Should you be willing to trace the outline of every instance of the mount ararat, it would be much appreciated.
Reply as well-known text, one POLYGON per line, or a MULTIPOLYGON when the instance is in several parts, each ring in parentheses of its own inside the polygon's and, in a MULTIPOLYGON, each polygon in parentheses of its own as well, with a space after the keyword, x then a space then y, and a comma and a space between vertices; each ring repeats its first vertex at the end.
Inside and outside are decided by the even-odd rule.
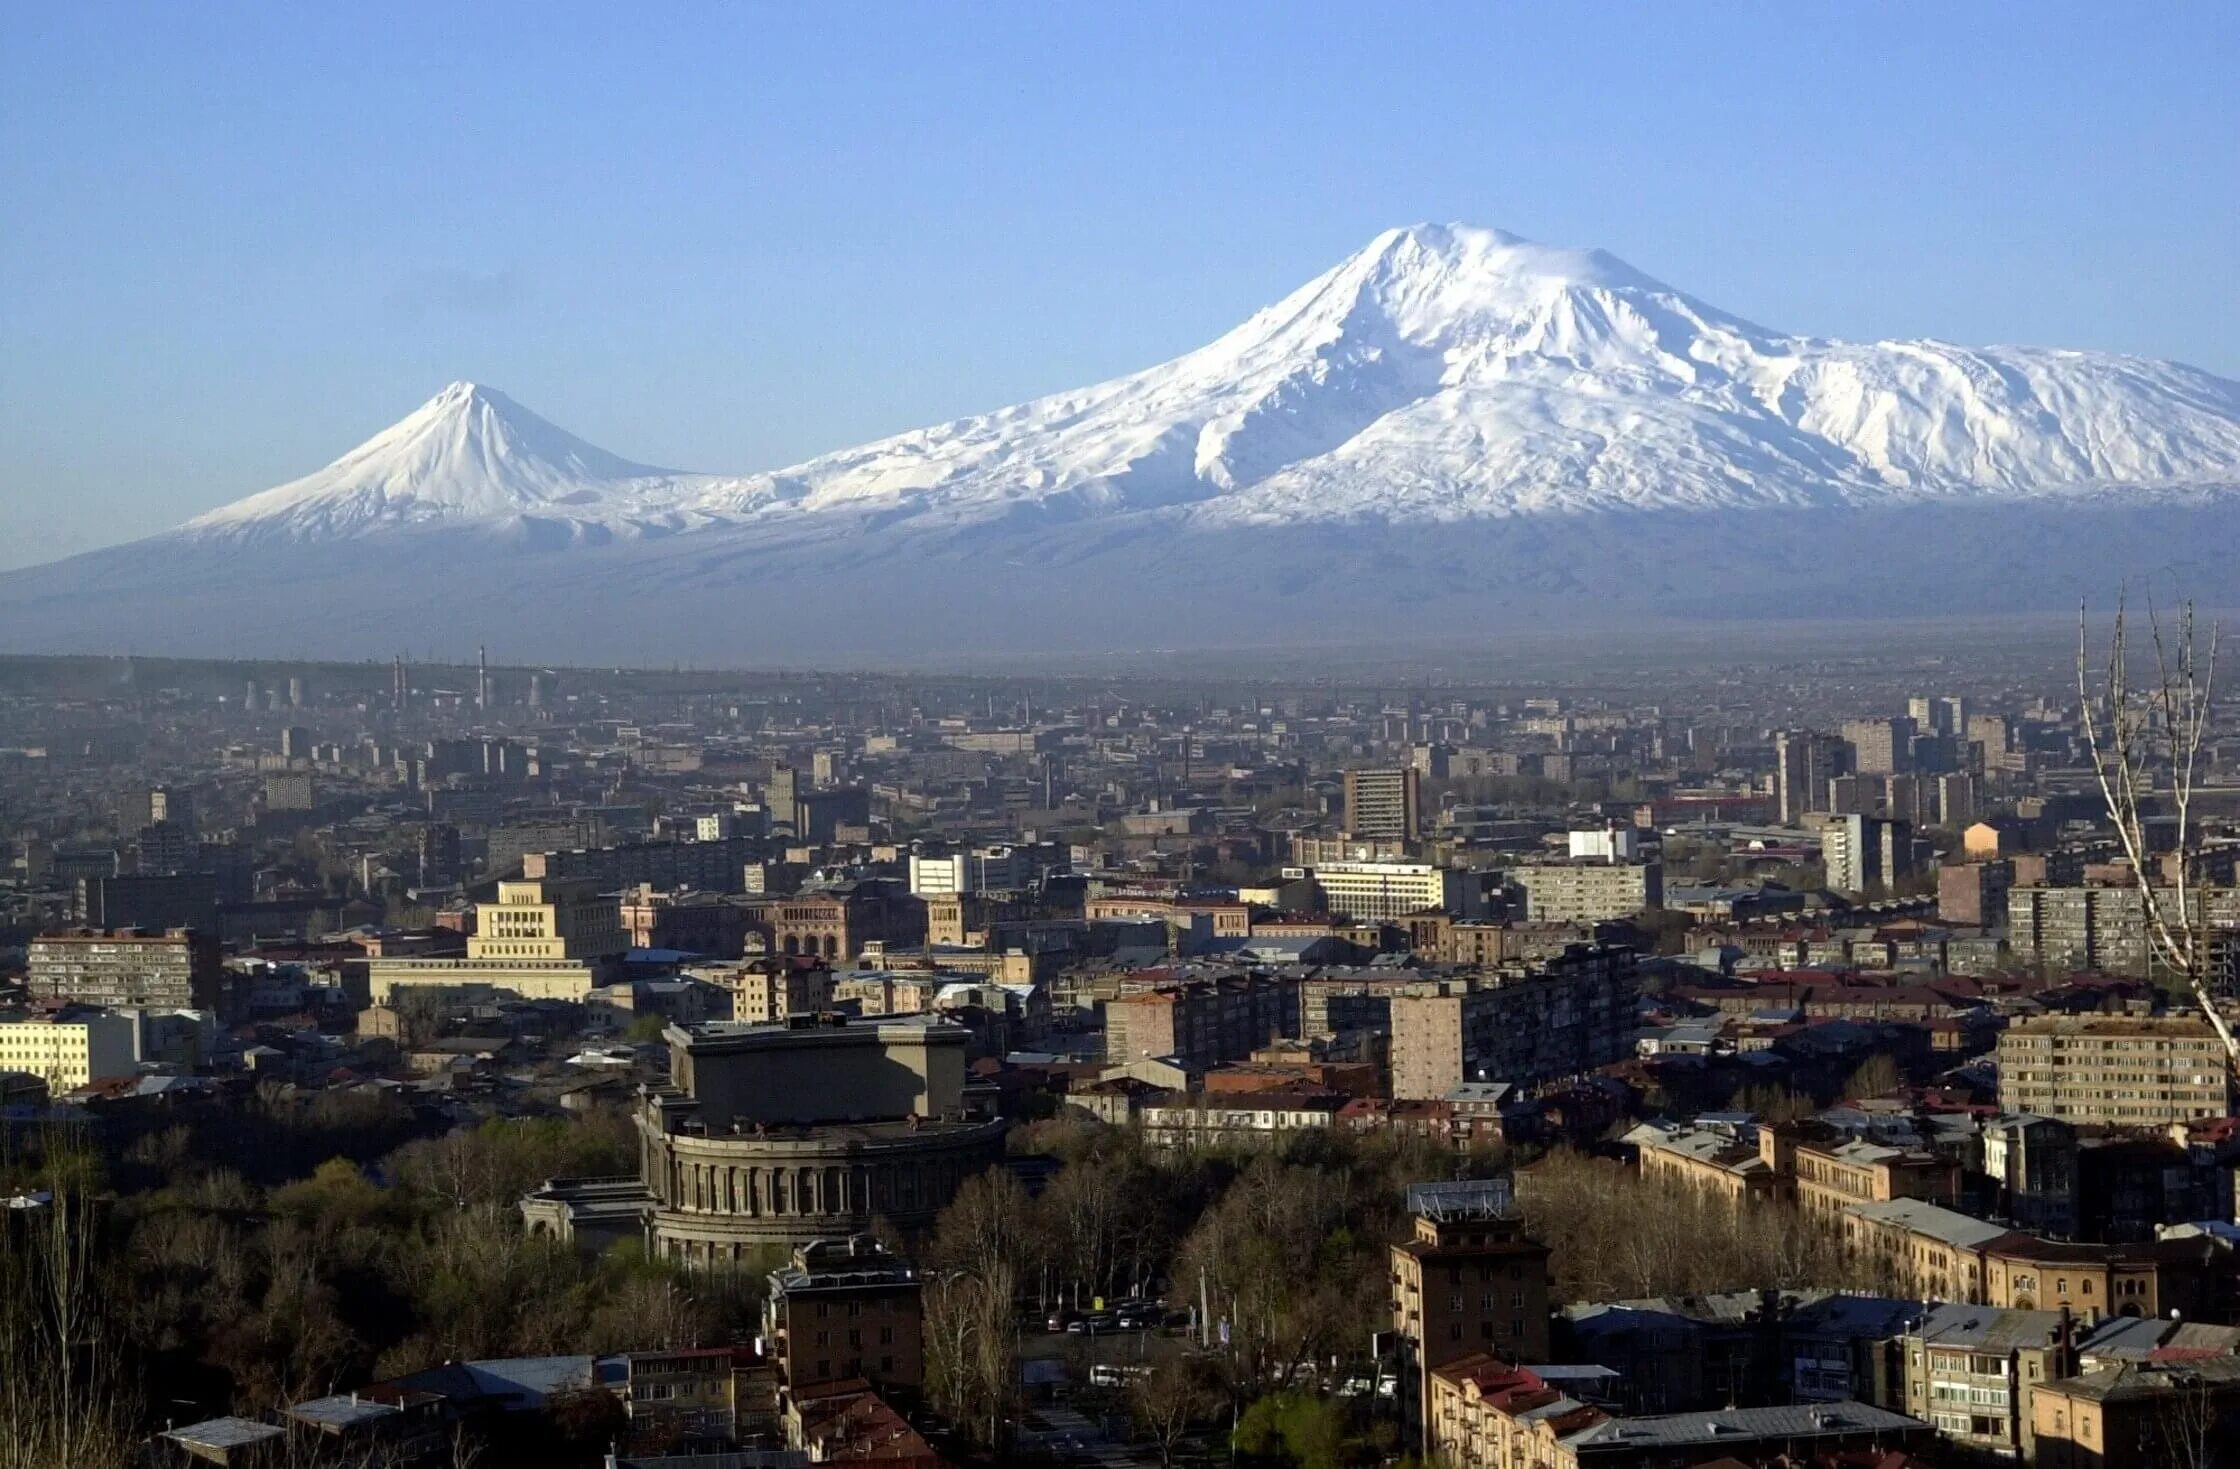
POLYGON ((2207 603, 2231 603, 2240 528, 2240 385, 2179 364, 2105 353, 1912 341, 1854 344, 1776 333, 1667 286, 1613 258, 1458 225, 1395 230, 1201 349, 1129 376, 748 476, 697 475, 632 463, 575 438, 491 389, 461 382, 325 468, 143 540, 0 576, 0 649, 355 656, 486 642, 517 659, 763 663, 958 652, 1498 637, 1542 623, 1632 625, 1657 617, 1776 619, 2049 609, 2108 594, 2126 574, 2170 575, 2207 603))

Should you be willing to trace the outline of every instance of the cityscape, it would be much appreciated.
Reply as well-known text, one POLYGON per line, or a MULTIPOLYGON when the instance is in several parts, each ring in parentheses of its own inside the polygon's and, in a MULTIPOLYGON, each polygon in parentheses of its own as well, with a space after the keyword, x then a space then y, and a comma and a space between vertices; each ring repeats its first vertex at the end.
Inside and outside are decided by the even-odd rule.
POLYGON ((1369 7, 427 8, 389 11, 55 10, 1 52, 0 187, 23 204, 0 248, 0 1467, 5 1469, 2213 1469, 2240 1464, 2240 708, 2220 630, 2240 601, 2238 16, 2177 4, 2148 29, 2068 3, 1955 15, 1369 7))

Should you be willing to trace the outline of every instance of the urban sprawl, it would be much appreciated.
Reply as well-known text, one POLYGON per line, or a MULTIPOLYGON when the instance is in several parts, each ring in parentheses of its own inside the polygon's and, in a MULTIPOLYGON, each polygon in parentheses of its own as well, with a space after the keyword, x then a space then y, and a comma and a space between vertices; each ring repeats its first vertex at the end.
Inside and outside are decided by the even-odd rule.
POLYGON ((2240 1452, 2240 1143, 2229 1019, 2240 952, 2240 720, 2187 670, 2111 688, 2101 653, 1996 652, 1995 636, 1967 657, 1869 653, 1520 674, 996 677, 107 659, 0 659, 0 1433, 21 1465, 1260 1465, 1566 1469, 2210 1466, 2240 1452))

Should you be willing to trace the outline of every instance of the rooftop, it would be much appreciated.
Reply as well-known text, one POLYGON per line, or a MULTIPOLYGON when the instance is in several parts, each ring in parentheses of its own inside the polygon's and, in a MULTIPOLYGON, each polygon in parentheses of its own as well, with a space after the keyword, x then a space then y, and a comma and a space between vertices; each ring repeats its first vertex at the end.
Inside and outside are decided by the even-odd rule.
POLYGON ((2011 1232, 2003 1226, 1989 1223, 1944 1207, 1914 1199, 1895 1199, 1887 1201, 1848 1205, 1843 1212, 1875 1223, 1902 1228, 1964 1249, 1976 1249, 2011 1232))
POLYGON ((1786 1405, 1607 1420, 1567 1437, 1565 1443, 1575 1448, 1629 1449, 1679 1447, 1720 1443, 1742 1444, 1753 1441, 1930 1431, 1922 1421, 1862 1403, 1848 1401, 1811 1405, 1786 1405))

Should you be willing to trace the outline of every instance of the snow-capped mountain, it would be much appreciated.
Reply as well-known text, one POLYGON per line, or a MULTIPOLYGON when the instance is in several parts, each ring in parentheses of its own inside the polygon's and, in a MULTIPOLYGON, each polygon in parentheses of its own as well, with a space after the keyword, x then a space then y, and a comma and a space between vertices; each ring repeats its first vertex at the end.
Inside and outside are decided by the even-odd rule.
POLYGON ((1365 518, 1400 523, 1531 513, 1852 503, 1894 495, 2040 495, 2100 487, 2240 482, 2240 386, 2182 366, 2115 355, 1909 342, 1852 345, 1773 333, 1668 287, 1601 252, 1558 249, 1463 225, 1390 230, 1361 252, 1200 350, 1129 377, 823 457, 717 494, 709 509, 739 514, 864 508, 969 518, 992 507, 1068 517, 1187 505, 1189 521, 1229 525, 1365 518))
POLYGON ((175 534, 190 540, 314 540, 369 536, 389 529, 506 525, 531 517, 561 525, 622 529, 645 524, 667 527, 678 505, 700 493, 696 478, 623 460, 562 430, 492 388, 456 381, 402 420, 312 474, 188 520, 175 534))
POLYGON ((924 645, 1306 637, 1416 626, 1429 608, 1459 625, 1546 607, 1724 615, 1741 588, 1760 615, 1918 610, 1917 586, 1948 607, 1960 586, 1986 610, 2057 602, 2141 568, 2192 570, 2201 597, 2225 596, 2240 538, 2240 385, 2176 364, 2106 353, 1917 342, 1850 344, 1771 331, 1663 284, 1611 257, 1458 225, 1396 230, 1200 349, 1129 376, 746 477, 683 473, 627 462, 566 433, 488 388, 459 383, 326 468, 145 541, 0 578, 0 648, 264 637, 271 591, 295 580, 317 604, 283 630, 386 649, 398 630, 362 614, 372 604, 448 638, 470 623, 495 639, 510 630, 544 656, 750 656, 739 639, 815 639, 861 652, 924 645))

